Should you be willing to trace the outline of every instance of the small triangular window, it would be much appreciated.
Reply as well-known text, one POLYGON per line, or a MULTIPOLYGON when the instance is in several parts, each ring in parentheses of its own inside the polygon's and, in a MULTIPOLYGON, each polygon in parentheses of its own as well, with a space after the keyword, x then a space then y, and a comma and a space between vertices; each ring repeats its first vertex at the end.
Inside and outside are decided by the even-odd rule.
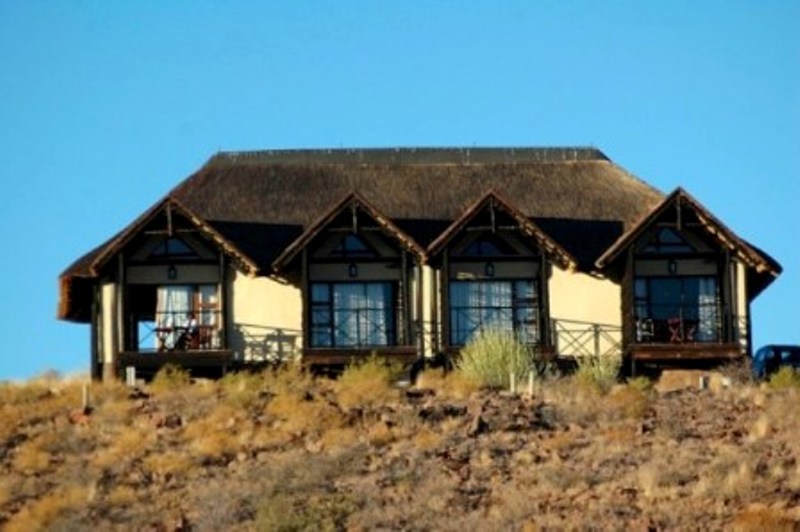
POLYGON ((467 257, 493 257, 514 255, 515 253, 512 247, 507 243, 496 237, 490 235, 486 235, 478 238, 466 246, 460 254, 467 257))
POLYGON ((198 258, 197 253, 183 240, 177 237, 169 237, 161 240, 153 249, 150 253, 149 258, 154 259, 194 259, 198 258))
POLYGON ((364 242, 358 235, 351 233, 344 237, 335 245, 331 251, 331 255, 339 257, 375 257, 376 255, 375 251, 364 242))
POLYGON ((662 254, 690 253, 695 251, 694 247, 689 244, 677 230, 670 228, 662 228, 655 232, 642 251, 647 253, 662 254))

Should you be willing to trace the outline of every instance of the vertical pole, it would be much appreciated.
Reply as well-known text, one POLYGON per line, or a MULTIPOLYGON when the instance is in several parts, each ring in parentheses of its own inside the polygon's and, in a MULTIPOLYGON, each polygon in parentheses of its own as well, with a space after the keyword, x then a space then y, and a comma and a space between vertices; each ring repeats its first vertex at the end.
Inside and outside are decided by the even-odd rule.
POLYGON ((599 324, 593 324, 594 349, 594 356, 599 358, 600 354, 600 328, 599 324))
POLYGON ((309 273, 308 254, 307 247, 304 247, 301 256, 301 287, 302 309, 302 348, 306 348, 310 346, 311 331, 310 330, 310 307, 311 295, 309 291, 309 273))
POLYGON ((549 276, 549 263, 541 248, 539 251, 539 274, 538 278, 539 304, 539 315, 540 317, 539 324, 541 344, 548 347, 552 346, 552 339, 550 331, 549 288, 548 278, 549 276))
POLYGON ((449 278, 450 274, 449 267, 449 251, 446 247, 443 253, 443 264, 441 272, 440 285, 441 317, 441 325, 442 335, 441 344, 446 351, 452 341, 450 341, 449 300, 449 278))
POLYGON ((416 265, 416 280, 415 287, 416 291, 415 295, 416 303, 416 313, 417 335, 418 357, 422 358, 425 354, 425 332, 423 310, 424 304, 423 291, 426 288, 423 283, 423 268, 421 259, 417 258, 416 265))
POLYGON ((219 259, 218 284, 219 300, 218 309, 221 315, 218 317, 219 325, 220 346, 223 350, 228 348, 228 319, 229 313, 227 308, 228 296, 228 284, 226 262, 226 256, 220 252, 219 259))
POLYGON ((126 288, 125 261, 124 254, 121 250, 118 255, 117 295, 117 301, 115 323, 117 333, 117 337, 115 345, 115 351, 112 355, 112 362, 114 369, 115 375, 117 371, 116 365, 119 359, 119 353, 125 350, 127 341, 126 334, 127 325, 126 296, 126 288))
POLYGON ((90 371, 91 379, 96 381, 101 379, 100 366, 100 323, 101 319, 100 306, 100 285, 99 280, 95 280, 92 285, 91 326, 91 336, 90 371))
POLYGON ((401 275, 400 304, 402 332, 398 344, 404 346, 411 345, 412 333, 412 320, 410 298, 410 288, 408 266, 408 259, 407 252, 404 248, 401 252, 401 275))
POLYGON ((718 341, 729 343, 735 340, 733 333, 732 321, 732 309, 735 304, 732 296, 733 292, 732 287, 735 277, 731 272, 733 265, 730 252, 726 247, 723 256, 723 264, 721 268, 722 274, 722 305, 723 321, 722 326, 723 330, 718 341))

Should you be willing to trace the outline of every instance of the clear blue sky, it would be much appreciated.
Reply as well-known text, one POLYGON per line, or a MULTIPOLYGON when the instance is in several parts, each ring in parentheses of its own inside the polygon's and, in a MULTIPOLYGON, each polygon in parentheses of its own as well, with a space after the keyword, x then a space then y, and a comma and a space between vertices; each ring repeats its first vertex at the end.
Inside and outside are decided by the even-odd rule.
POLYGON ((417 2, 65 1, 0 1, 0 171, 5 195, 0 207, 0 222, 6 233, 0 279, 2 299, 0 379, 29 377, 50 367, 65 372, 88 368, 89 326, 55 321, 58 275, 70 262, 123 227, 218 150, 311 147, 594 145, 632 172, 666 193, 681 184, 735 231, 779 259, 786 272, 753 304, 755 343, 800 342, 800 213, 800 1, 620 2, 521 1, 517 2, 417 2))

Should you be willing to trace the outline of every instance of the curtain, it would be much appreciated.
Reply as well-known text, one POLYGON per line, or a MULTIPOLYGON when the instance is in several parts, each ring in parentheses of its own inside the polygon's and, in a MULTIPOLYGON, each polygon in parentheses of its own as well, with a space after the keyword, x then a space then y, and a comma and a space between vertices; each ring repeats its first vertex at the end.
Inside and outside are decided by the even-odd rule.
MULTIPOLYGON (((166 285, 157 287, 156 327, 162 329, 171 329, 178 326, 184 326, 188 321, 188 316, 191 310, 192 295, 193 291, 191 286, 179 285, 166 285)), ((173 330, 166 334, 164 344, 168 349, 174 347, 178 337, 178 333, 173 330)), ((157 339, 156 348, 160 347, 157 339)))
POLYGON ((333 285, 333 308, 334 346, 388 346, 394 340, 389 336, 392 329, 393 312, 391 283, 338 283, 333 285))
POLYGON ((522 342, 538 342, 538 312, 534 280, 524 281, 455 281, 450 283, 450 312, 451 340, 454 345, 464 345, 478 331, 491 329, 517 333, 522 342))

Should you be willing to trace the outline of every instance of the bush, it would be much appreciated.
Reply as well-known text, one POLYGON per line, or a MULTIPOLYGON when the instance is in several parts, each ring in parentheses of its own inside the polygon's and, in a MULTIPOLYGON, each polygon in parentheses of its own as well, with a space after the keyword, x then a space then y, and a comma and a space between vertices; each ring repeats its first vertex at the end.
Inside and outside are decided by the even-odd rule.
POLYGON ((514 337, 513 333, 499 330, 486 330, 476 335, 462 350, 455 368, 467 378, 487 387, 501 388, 509 385, 511 372, 515 375, 518 380, 526 378, 529 372, 534 369, 533 362, 533 352, 514 337))
POLYGON ((191 378, 189 372, 179 366, 171 364, 166 364, 157 372, 152 381, 151 386, 154 391, 170 391, 187 385, 191 383, 191 378))
POLYGON ((621 365, 621 361, 618 357, 610 356, 593 356, 591 357, 582 357, 577 359, 577 369, 575 373, 575 378, 579 384, 593 389, 601 393, 606 393, 617 381, 621 365))
POLYGON ((398 393, 393 384, 400 371, 398 367, 375 356, 371 356, 366 360, 349 365, 335 383, 335 387, 340 406, 346 409, 354 407, 373 407, 388 403, 398 398, 398 393))
POLYGON ((785 389, 796 388, 800 389, 800 372, 798 372, 791 367, 787 366, 782 366, 777 372, 770 376, 768 383, 771 389, 785 389))

